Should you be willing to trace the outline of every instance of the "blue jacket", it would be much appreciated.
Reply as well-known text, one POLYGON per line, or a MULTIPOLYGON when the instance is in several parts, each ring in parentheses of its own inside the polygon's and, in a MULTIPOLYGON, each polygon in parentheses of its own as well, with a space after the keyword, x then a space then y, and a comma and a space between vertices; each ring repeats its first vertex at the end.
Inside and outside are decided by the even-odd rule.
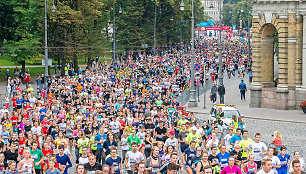
POLYGON ((243 82, 242 81, 239 85, 239 89, 242 90, 247 90, 246 84, 243 82))

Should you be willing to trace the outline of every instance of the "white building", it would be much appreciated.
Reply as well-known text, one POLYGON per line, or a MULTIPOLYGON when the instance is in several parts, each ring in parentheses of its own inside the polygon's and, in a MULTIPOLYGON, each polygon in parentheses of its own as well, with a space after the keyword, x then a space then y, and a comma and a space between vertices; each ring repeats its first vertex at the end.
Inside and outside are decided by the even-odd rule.
POLYGON ((219 21, 219 1, 221 1, 221 10, 223 7, 223 0, 200 0, 202 3, 204 7, 204 13, 213 18, 211 19, 216 22, 215 23, 219 21))

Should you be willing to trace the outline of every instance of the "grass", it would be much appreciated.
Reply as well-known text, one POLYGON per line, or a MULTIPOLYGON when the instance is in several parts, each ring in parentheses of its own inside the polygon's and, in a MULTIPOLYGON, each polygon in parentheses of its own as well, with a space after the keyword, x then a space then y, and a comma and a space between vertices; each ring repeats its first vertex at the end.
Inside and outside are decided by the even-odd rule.
POLYGON ((1 56, 0 57, 0 66, 15 66, 14 62, 12 62, 1 56))
MULTIPOLYGON (((33 68, 29 68, 30 70, 30 74, 31 80, 34 80, 35 81, 38 71, 40 75, 41 74, 44 74, 45 72, 45 68, 43 67, 37 67, 33 68)), ((1 69, 0 76, 0 80, 1 82, 6 81, 6 79, 5 72, 6 74, 6 69, 1 69)), ((13 77, 14 77, 14 69, 16 68, 8 68, 10 72, 10 76, 13 77)), ((51 75, 54 74, 54 68, 50 68, 50 73, 51 75)), ((26 65, 26 70, 28 69, 26 65)), ((19 69, 20 71, 20 68, 19 69)))

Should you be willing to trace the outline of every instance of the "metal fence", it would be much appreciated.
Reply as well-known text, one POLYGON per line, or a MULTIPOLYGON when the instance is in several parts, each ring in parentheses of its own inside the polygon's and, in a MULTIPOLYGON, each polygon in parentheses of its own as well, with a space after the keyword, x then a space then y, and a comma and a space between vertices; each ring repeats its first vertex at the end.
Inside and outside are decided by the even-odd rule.
MULTIPOLYGON (((205 91, 207 92, 211 87, 212 83, 210 79, 209 81, 206 82, 206 85, 204 85, 200 84, 195 87, 196 88, 196 92, 195 95, 198 102, 199 102, 199 97, 205 93, 205 91)), ((186 90, 185 89, 182 93, 181 92, 177 98, 177 102, 183 103, 182 104, 183 106, 187 104, 189 102, 190 96, 190 89, 186 90)))

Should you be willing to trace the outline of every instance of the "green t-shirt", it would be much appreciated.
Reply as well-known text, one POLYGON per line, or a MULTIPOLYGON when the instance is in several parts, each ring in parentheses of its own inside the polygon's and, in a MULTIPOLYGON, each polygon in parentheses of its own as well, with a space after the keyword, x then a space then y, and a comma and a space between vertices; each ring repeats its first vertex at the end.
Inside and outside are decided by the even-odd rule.
POLYGON ((35 163, 40 161, 42 157, 43 159, 44 157, 44 156, 41 150, 37 149, 34 151, 32 151, 32 148, 30 151, 32 159, 34 159, 34 168, 37 169, 41 169, 41 164, 40 164, 37 166, 35 166, 35 163))
POLYGON ((76 142, 80 145, 81 145, 79 149, 79 153, 82 153, 82 147, 87 146, 89 143, 89 139, 87 138, 86 137, 84 141, 83 138, 81 138, 76 142))
POLYGON ((199 133, 193 134, 194 133, 189 133, 186 138, 186 141, 190 143, 192 140, 196 141, 196 147, 199 146, 199 143, 201 139, 201 135, 199 133))
MULTIPOLYGON (((248 147, 248 146, 252 141, 253 143, 253 140, 249 138, 246 140, 242 139, 239 143, 239 145, 240 145, 242 149, 246 147, 248 147)), ((244 150, 242 152, 242 157, 247 157, 247 152, 248 151, 244 150)))
POLYGON ((90 140, 91 144, 92 142, 91 149, 93 150, 97 150, 97 143, 94 143, 94 141, 95 137, 91 137, 90 140))
POLYGON ((181 128, 182 125, 187 123, 189 121, 186 119, 182 120, 184 119, 182 119, 178 121, 178 124, 181 128))
POLYGON ((158 107, 162 107, 160 106, 164 103, 163 102, 162 100, 156 100, 155 102, 158 107))
POLYGON ((132 142, 136 142, 138 146, 142 143, 140 138, 139 138, 136 134, 134 138, 132 135, 128 137, 127 142, 129 145, 130 147, 132 143, 132 142))

